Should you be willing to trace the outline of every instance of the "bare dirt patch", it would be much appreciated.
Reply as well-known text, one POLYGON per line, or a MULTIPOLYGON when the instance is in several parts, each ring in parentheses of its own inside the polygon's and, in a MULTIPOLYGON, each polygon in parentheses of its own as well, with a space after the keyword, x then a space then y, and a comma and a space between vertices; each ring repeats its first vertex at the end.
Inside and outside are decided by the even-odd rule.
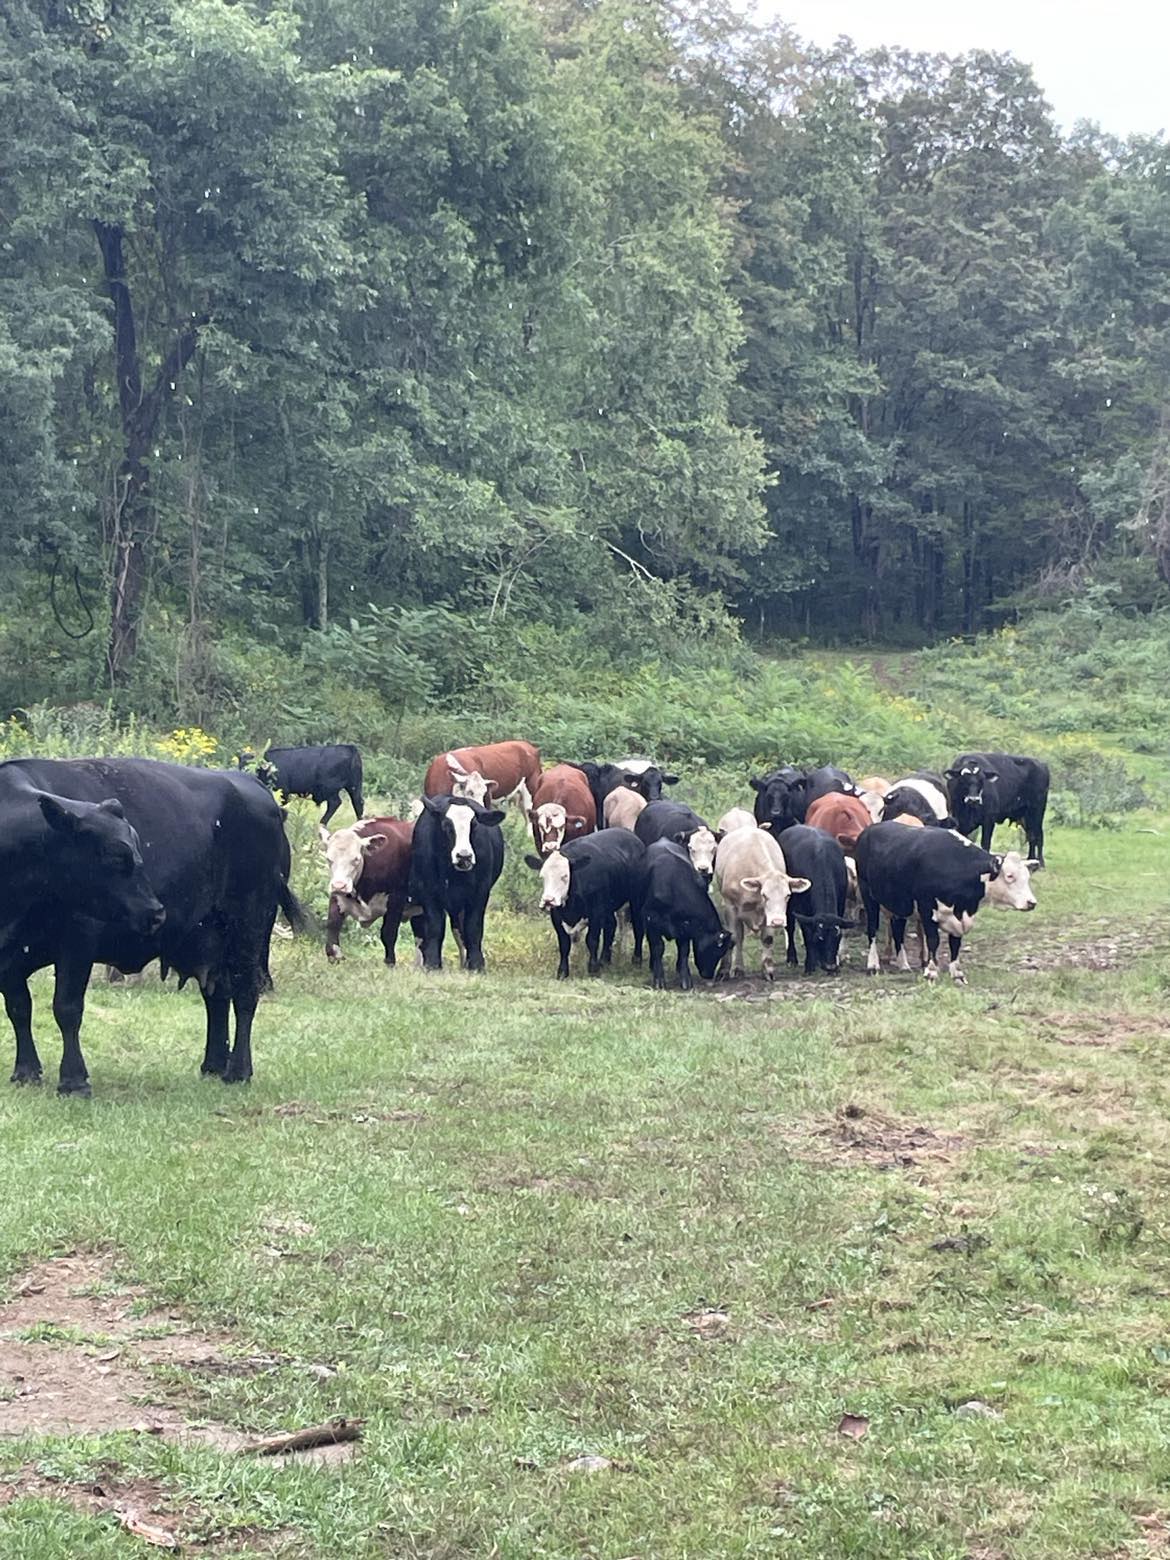
POLYGON ((1126 968, 1151 952, 1166 951, 1164 917, 1153 915, 1134 923, 1119 926, 1113 917, 1047 926, 1042 933, 1029 928, 1016 942, 1018 968, 1033 971, 1045 971, 1069 968, 1104 971, 1126 968))
POLYGON ((921 1168, 929 1164, 949 1165, 969 1142, 960 1134, 943 1132, 856 1105, 848 1105, 834 1115, 778 1125, 790 1140, 793 1156, 805 1162, 825 1166, 865 1166, 881 1170, 921 1168))
POLYGON ((1033 1014, 1043 1037, 1065 1046, 1124 1050, 1143 1039, 1170 1034, 1170 1024, 1157 1017, 1125 1013, 1050 1012, 1033 1014))

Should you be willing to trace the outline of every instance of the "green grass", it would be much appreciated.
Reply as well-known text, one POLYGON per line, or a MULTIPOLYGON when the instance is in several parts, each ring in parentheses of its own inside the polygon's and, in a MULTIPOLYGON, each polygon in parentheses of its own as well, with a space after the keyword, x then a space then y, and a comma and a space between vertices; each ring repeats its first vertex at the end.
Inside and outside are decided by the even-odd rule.
MULTIPOLYGON (((1170 1462, 1170 1273, 1166 1192, 1170 1171, 1164 839, 1123 832, 1055 830, 1034 916, 981 913, 969 942, 967 989, 929 989, 914 975, 865 980, 858 941, 838 982, 783 974, 775 1001, 652 992, 622 957, 611 976, 554 983, 555 943, 546 922, 502 911, 489 917, 486 977, 384 970, 375 936, 346 929, 347 961, 334 970, 308 942, 275 949, 276 994, 261 1007, 255 1084, 237 1092, 198 1078, 202 1005, 190 991, 94 985, 84 1033, 95 1098, 61 1101, 50 1091, 0 1091, 5 1178, 0 1217, 0 1273, 15 1274, 35 1256, 84 1247, 110 1250, 122 1275, 279 1365, 266 1373, 185 1380, 191 1412, 262 1434, 343 1412, 368 1418, 360 1456, 342 1469, 285 1468, 132 1436, 5 1445, 0 1471, 29 1461, 71 1479, 110 1467, 162 1481, 198 1522, 270 1535, 287 1556, 823 1557, 1112 1556, 1150 1552, 1137 1517, 1163 1509, 1170 1462), (726 1328, 705 1338, 686 1319, 707 1306, 727 1312, 726 1328), (584 1453, 612 1459, 609 1472, 573 1473, 564 1464, 584 1453), (870 1420, 861 1442, 836 1433, 845 1410, 870 1420), (955 1407, 977 1397, 1003 1417, 957 1418, 955 1407)), ((23 1560, 142 1554, 113 1524, 38 1498, 0 1507, 0 1553, 23 1560)), ((45 977, 36 987, 43 1056, 55 1066, 45 977)))

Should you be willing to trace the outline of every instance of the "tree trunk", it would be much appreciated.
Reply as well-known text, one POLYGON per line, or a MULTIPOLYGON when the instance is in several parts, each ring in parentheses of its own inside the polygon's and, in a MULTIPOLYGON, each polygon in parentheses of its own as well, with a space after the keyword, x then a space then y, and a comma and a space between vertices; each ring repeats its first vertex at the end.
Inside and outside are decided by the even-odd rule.
POLYGON ((136 652, 149 563, 147 552, 150 506, 148 455, 156 433, 161 405, 196 349, 202 320, 194 320, 184 328, 161 366, 151 391, 144 393, 133 306, 125 272, 122 227, 95 221, 93 225, 102 259, 106 289, 113 305, 114 354, 123 440, 123 456, 119 467, 111 536, 111 584, 107 665, 112 685, 123 684, 136 652))

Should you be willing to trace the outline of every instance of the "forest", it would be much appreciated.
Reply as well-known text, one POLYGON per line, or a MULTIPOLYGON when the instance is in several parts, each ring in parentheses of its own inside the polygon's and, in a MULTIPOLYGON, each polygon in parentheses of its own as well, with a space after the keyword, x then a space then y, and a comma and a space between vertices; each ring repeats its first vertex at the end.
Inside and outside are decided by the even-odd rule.
POLYGON ((464 696, 494 658, 663 652, 708 638, 921 644, 1003 625, 1025 608, 1099 594, 1139 612, 1162 606, 1170 573, 1170 144, 1082 125, 1062 135, 1030 67, 1004 54, 933 56, 810 47, 782 23, 754 23, 723 0, 290 0, 5 0, 0 10, 0 549, 0 712, 95 698, 160 719, 252 718, 258 706, 286 733, 305 728, 303 691, 333 681, 374 687, 388 710, 464 696))

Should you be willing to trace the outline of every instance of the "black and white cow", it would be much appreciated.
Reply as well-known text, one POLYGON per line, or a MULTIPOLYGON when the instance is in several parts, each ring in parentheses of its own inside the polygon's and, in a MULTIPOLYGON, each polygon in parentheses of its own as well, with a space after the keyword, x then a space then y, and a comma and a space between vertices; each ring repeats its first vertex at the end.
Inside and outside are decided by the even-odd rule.
POLYGON ((296 926, 304 919, 287 883, 290 856, 281 807, 253 776, 128 757, 87 760, 18 759, 0 766, 0 986, 16 1036, 15 1083, 40 1081, 41 1065, 33 1037, 29 975, 50 964, 55 967, 54 1013, 64 1041, 58 1092, 88 1094, 90 1089, 80 1038, 86 988, 94 962, 135 974, 157 957, 162 971, 198 981, 206 1009, 206 1040, 202 1071, 234 1083, 252 1076, 251 1031, 258 998, 267 983, 269 942, 278 905, 296 926), (228 1032, 234 1007, 235 1041, 228 1032))
POLYGON ((632 757, 615 763, 590 761, 574 762, 573 766, 585 774, 594 798, 599 829, 605 825, 605 800, 616 788, 625 787, 641 796, 647 803, 662 799, 663 787, 677 784, 680 776, 664 771, 650 758, 632 757))
POLYGON ((944 778, 935 772, 920 770, 895 783, 884 799, 881 821, 890 822, 900 816, 914 816, 927 826, 938 826, 948 829, 956 828, 956 820, 952 817, 944 778))
POLYGON ((927 960, 923 974, 928 981, 937 981, 940 931, 948 933, 951 977, 958 984, 966 983, 959 961, 963 936, 970 930, 975 914, 985 899, 994 906, 1030 912, 1037 905, 1030 886, 1030 864, 1014 852, 1001 856, 988 853, 946 828, 909 829, 892 822, 881 822, 863 831, 856 845, 856 859, 869 944, 867 972, 881 973, 877 942, 882 908, 889 914, 898 969, 909 970, 904 944, 907 921, 917 911, 926 938, 927 960))
POLYGON ((693 865, 706 882, 710 882, 714 871, 715 855, 720 836, 710 828, 706 821, 686 805, 664 799, 648 803, 635 819, 634 832, 647 848, 660 839, 667 838, 684 847, 693 865))
POLYGON ((787 962, 791 965, 798 963, 794 927, 800 926, 805 949, 805 974, 811 974, 820 969, 829 974, 837 973, 840 962, 840 944, 843 931, 851 929, 858 923, 846 917, 848 878, 845 854, 837 840, 823 829, 798 824, 782 832, 778 840, 789 870, 810 885, 802 892, 793 895, 787 907, 787 962))
POLYGON ((997 823, 1017 823, 1024 830, 1028 856, 1036 858, 1038 867, 1043 868, 1044 823, 1050 780, 1048 765, 1029 757, 999 753, 966 753, 957 757, 945 774, 951 810, 961 833, 970 836, 981 830, 981 848, 989 851, 997 823))
POLYGON ((265 783, 286 799, 291 796, 307 797, 325 807, 320 823, 325 827, 340 807, 342 792, 348 793, 357 819, 361 818, 364 811, 362 758, 357 746, 348 743, 298 747, 268 747, 262 762, 267 768, 265 783))
POLYGON ((643 939, 642 900, 645 888, 645 847, 632 831, 613 827, 566 843, 543 859, 531 854, 526 857, 528 865, 542 874, 541 909, 548 909, 559 947, 558 979, 568 978, 571 946, 585 927, 589 974, 596 974, 611 961, 618 913, 628 906, 634 937, 633 963, 641 964, 643 939))
POLYGON ((696 968, 703 979, 712 980, 722 959, 732 945, 732 938, 724 929, 717 910, 700 875, 696 872, 684 847, 663 838, 647 848, 645 860, 645 891, 643 913, 649 948, 653 988, 665 989, 663 958, 665 940, 675 940, 677 949, 677 967, 680 989, 689 990, 693 985, 688 959, 693 949, 696 968))
POLYGON ((412 917, 412 927, 425 970, 442 969, 442 948, 448 919, 460 950, 460 965, 473 972, 485 968, 482 944, 486 910, 491 890, 501 873, 504 860, 504 841, 500 827, 506 815, 502 810, 486 808, 472 799, 448 796, 425 797, 412 836, 408 897, 419 909, 412 917))

